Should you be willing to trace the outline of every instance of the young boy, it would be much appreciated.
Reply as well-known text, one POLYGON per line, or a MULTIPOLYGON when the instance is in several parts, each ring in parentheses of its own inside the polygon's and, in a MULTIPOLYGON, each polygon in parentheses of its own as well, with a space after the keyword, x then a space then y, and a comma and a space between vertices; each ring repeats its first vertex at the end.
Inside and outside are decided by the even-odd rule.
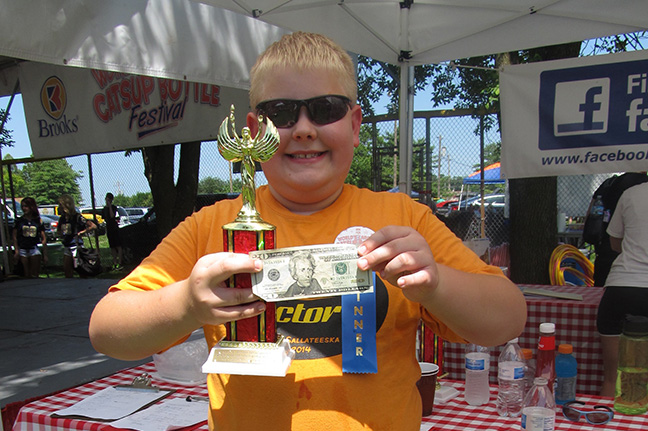
MULTIPOLYGON (((415 384, 421 373, 415 354, 415 337, 420 318, 445 340, 497 346, 519 335, 526 321, 526 306, 520 290, 493 267, 488 266, 462 244, 428 209, 402 194, 376 193, 344 184, 359 137, 361 110, 356 101, 355 67, 346 52, 326 37, 300 32, 286 36, 266 50, 252 70, 250 100, 255 110, 246 117, 253 136, 258 132, 257 114, 271 118, 280 132, 280 147, 272 159, 262 165, 269 184, 256 190, 256 206, 262 218, 277 227, 277 247, 333 243, 337 238, 359 232, 375 232, 358 246, 360 268, 376 271, 377 373, 342 373, 340 297, 276 303, 277 331, 291 339, 296 355, 286 377, 209 375, 210 428, 221 430, 338 430, 419 430, 422 404, 415 384)), ((240 254, 223 253, 222 225, 232 221, 242 206, 239 200, 223 201, 194 214, 172 231, 152 254, 97 305, 90 323, 90 337, 97 350, 121 359, 140 359, 169 347, 202 326, 210 348, 223 336, 225 322, 258 315, 265 307, 248 289, 226 289, 225 282, 232 274, 260 272, 262 263, 240 254)))

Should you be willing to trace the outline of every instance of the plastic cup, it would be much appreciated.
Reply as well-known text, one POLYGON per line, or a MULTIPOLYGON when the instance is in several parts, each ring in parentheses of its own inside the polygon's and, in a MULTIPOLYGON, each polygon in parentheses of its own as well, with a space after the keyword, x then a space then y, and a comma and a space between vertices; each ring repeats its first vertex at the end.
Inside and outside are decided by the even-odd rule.
POLYGON ((417 381, 417 385, 422 401, 422 416, 428 416, 432 413, 433 409, 436 385, 439 368, 437 364, 426 362, 419 362, 421 370, 421 378, 417 381))

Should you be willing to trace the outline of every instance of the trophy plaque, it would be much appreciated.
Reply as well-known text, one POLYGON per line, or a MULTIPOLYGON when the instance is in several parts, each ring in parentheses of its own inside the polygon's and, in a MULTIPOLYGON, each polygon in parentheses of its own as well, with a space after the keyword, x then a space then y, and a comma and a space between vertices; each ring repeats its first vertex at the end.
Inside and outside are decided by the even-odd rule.
MULTIPOLYGON (((255 172, 255 162, 264 162, 269 160, 277 150, 279 145, 279 135, 273 123, 268 118, 264 128, 262 115, 258 117, 259 125, 257 136, 252 138, 249 127, 243 127, 240 137, 236 134, 234 108, 232 104, 230 115, 224 119, 220 126, 217 140, 220 154, 230 162, 241 162, 242 194, 243 205, 235 220, 223 226, 223 238, 225 251, 237 253, 248 253, 252 251, 275 249, 275 226, 263 221, 256 209, 254 176, 255 172)), ((287 340, 277 336, 274 303, 267 303, 265 312, 257 316, 228 323, 226 337, 214 346, 202 369, 206 373, 215 373, 276 376, 285 376, 294 354, 287 340)), ((229 279, 229 288, 252 288, 251 274, 237 274, 229 279)))

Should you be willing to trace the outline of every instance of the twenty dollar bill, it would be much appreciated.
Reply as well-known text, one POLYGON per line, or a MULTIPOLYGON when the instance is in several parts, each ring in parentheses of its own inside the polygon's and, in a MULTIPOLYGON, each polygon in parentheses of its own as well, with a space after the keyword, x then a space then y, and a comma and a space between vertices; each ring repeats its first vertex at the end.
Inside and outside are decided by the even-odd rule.
POLYGON ((358 257, 356 245, 340 244, 316 245, 269 250, 253 251, 249 253, 252 257, 263 260, 263 270, 258 273, 251 274, 253 292, 266 301, 272 302, 296 299, 364 293, 373 291, 371 272, 358 269, 357 264, 358 257))

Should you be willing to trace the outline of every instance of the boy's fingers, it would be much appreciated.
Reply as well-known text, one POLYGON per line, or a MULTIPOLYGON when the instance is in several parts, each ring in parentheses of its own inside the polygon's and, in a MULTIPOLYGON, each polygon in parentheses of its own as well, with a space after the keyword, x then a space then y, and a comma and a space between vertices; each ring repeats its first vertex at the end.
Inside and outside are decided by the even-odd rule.
MULTIPOLYGON (((200 259, 192 273, 193 284, 210 289, 211 293, 203 292, 203 300, 208 302, 213 309, 224 307, 229 307, 258 302, 259 298, 254 295, 251 288, 228 288, 228 280, 236 274, 258 272, 262 267, 262 261, 250 258, 247 254, 223 253, 217 253, 204 256, 200 259)), ((253 315, 261 312, 251 308, 245 308, 245 315, 253 315)), ((235 314, 242 311, 234 311, 235 314)))
POLYGON ((238 273, 251 273, 260 271, 262 268, 262 261, 254 259, 245 254, 233 253, 217 253, 207 255, 202 257, 199 262, 200 267, 206 272, 205 276, 221 281, 225 280, 238 273))
POLYGON ((217 298, 216 302, 221 303, 217 306, 223 306, 227 307, 235 305, 250 303, 261 300, 253 293, 251 288, 233 288, 222 286, 211 289, 217 298))
POLYGON ((428 268, 423 269, 410 273, 405 271, 397 280, 398 287, 404 288, 420 286, 427 286, 432 284, 433 278, 428 268))
POLYGON ((366 240, 363 242, 359 248, 360 255, 370 252, 383 245, 400 237, 404 236, 404 233, 401 233, 401 228, 397 226, 388 226, 383 228, 382 228, 373 234, 366 240))
POLYGON ((359 263, 359 268, 364 270, 371 269, 375 269, 379 264, 389 265, 391 260, 393 260, 395 257, 400 259, 402 254, 406 253, 410 248, 411 244, 402 238, 398 237, 387 242, 379 244, 378 246, 372 249, 366 249, 364 251, 359 251, 360 256, 359 263))
POLYGON ((230 321, 239 320, 255 316, 265 311, 265 304, 261 301, 250 304, 245 304, 226 307, 221 308, 217 310, 218 317, 226 321, 230 321))

